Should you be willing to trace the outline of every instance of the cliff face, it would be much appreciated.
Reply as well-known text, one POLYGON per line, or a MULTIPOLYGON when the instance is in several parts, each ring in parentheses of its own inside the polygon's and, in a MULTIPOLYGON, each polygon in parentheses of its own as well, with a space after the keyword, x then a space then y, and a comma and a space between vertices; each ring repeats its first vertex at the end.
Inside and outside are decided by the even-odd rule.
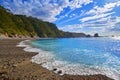
POLYGON ((6 9, 1 6, 0 7, 0 35, 2 35, 8 37, 20 37, 18 38, 27 37, 44 37, 42 38, 47 37, 83 37, 87 36, 83 33, 73 33, 65 32, 58 30, 58 29, 55 24, 43 21, 42 20, 31 17, 27 17, 23 15, 16 15, 12 14, 9 10, 6 9))

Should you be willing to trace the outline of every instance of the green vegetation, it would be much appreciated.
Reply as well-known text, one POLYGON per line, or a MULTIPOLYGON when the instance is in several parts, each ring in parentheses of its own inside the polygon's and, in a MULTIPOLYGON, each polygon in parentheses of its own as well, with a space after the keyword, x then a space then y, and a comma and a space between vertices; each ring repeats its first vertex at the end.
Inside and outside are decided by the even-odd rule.
POLYGON ((8 37, 21 37, 19 38, 24 37, 83 37, 86 35, 82 33, 75 33, 65 32, 58 30, 58 29, 55 24, 43 21, 39 19, 31 17, 27 17, 24 15, 16 15, 12 14, 9 10, 4 8, 1 5, 0 8, 0 34, 2 34, 8 37))

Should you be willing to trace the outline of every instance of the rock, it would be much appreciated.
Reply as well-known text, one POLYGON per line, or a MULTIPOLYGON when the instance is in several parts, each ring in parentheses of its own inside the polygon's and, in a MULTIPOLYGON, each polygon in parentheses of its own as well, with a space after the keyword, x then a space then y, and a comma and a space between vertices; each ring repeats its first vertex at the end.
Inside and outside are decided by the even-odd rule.
POLYGON ((17 64, 13 64, 12 66, 13 68, 17 67, 17 64))
POLYGON ((56 71, 57 69, 58 68, 54 68, 53 71, 56 71))
POLYGON ((87 35, 85 36, 87 37, 91 37, 91 35, 89 34, 87 35))
POLYGON ((63 72, 60 70, 59 69, 58 74, 61 74, 63 72))
POLYGON ((5 66, 3 66, 2 69, 7 69, 7 67, 5 66))
POLYGON ((96 33, 95 32, 94 37, 99 37, 98 33, 96 33))

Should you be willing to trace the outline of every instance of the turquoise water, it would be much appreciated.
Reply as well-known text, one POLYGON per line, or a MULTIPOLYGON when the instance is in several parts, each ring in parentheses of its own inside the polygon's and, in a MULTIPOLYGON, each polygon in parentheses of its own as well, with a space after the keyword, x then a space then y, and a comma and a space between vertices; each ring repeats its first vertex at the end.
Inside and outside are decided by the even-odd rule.
POLYGON ((120 80, 120 40, 116 40, 111 38, 64 38, 62 39, 41 39, 32 41, 31 45, 35 48, 40 49, 40 51, 44 51, 39 54, 41 55, 35 55, 37 56, 33 57, 33 62, 39 62, 43 58, 45 57, 46 58, 41 61, 45 60, 46 60, 46 64, 44 64, 42 65, 49 69, 51 67, 55 67, 60 69, 63 70, 64 73, 68 74, 70 73, 71 75, 73 71, 73 74, 79 74, 80 72, 80 76, 83 72, 83 75, 88 73, 91 74, 103 74, 113 78, 117 80, 120 80), (49 62, 51 63, 47 63, 47 61, 49 62), (53 66, 49 66, 52 65, 53 63, 53 66), (52 56, 52 57, 50 56, 51 54, 52 56), (78 69, 82 69, 80 70, 78 70, 78 69), (48 58, 51 57, 50 59, 48 58), (40 59, 40 60, 36 60, 39 59, 40 59), (77 69, 76 71, 76 67, 77 69), (48 56, 45 56, 46 55, 48 56), (40 57, 41 56, 43 57, 40 57), (63 63, 65 64, 62 64, 63 63))

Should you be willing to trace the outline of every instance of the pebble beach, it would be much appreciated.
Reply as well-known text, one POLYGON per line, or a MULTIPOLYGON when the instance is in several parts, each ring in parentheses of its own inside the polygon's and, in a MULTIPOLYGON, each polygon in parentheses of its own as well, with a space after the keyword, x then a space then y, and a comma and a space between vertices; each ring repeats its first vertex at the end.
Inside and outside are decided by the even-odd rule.
POLYGON ((66 75, 66 74, 61 76, 61 75, 58 74, 62 72, 62 71, 57 72, 59 73, 54 73, 54 70, 57 70, 55 69, 51 71, 48 70, 44 68, 38 64, 34 63, 31 62, 31 58, 37 54, 37 53, 30 52, 26 52, 22 49, 24 49, 24 47, 15 47, 22 41, 26 39, 1 39, 0 42, 0 80, 114 80, 112 79, 111 79, 105 76, 100 74, 96 75, 66 75))

